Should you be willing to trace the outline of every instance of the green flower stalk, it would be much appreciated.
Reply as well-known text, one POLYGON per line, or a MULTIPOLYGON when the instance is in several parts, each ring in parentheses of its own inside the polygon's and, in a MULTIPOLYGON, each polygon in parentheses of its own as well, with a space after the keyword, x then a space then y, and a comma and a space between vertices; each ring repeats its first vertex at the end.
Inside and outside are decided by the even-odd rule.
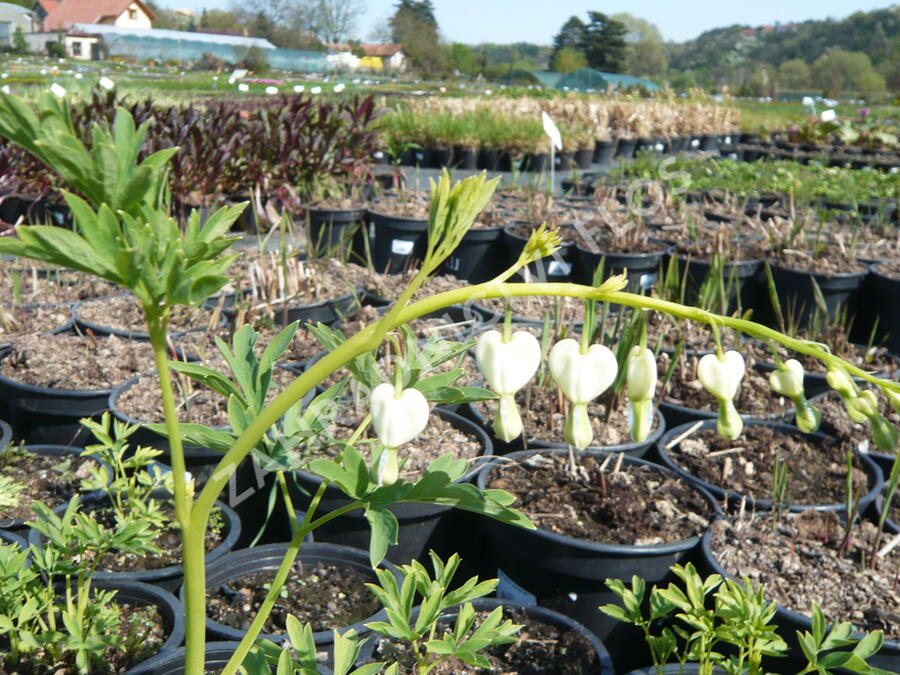
POLYGON ((498 437, 508 443, 522 434, 523 426, 514 395, 529 382, 536 372, 541 362, 541 350, 539 342, 535 336, 525 331, 519 331, 509 334, 508 328, 505 335, 495 330, 488 331, 481 335, 475 347, 475 354, 479 369, 484 376, 492 390, 499 395, 499 407, 493 423, 493 428, 498 437))
POLYGON ((810 433, 816 431, 819 427, 821 420, 821 413, 806 399, 803 386, 804 372, 802 364, 795 359, 789 359, 779 364, 778 370, 773 371, 769 377, 770 384, 775 392, 787 397, 794 403, 796 424, 803 432, 810 433))
POLYGON ((645 346, 634 345, 629 352, 626 363, 626 384, 627 394, 630 400, 629 418, 631 437, 636 442, 641 442, 646 439, 652 429, 653 417, 653 408, 652 403, 657 381, 657 365, 654 353, 645 346))
POLYGON ((721 436, 730 440, 735 440, 743 430, 743 421, 734 405, 733 401, 745 371, 745 365, 743 357, 740 353, 732 350, 721 355, 717 354, 707 354, 700 359, 697 370, 698 379, 703 387, 717 399, 719 406, 717 428, 718 432, 721 436))
POLYGON ((605 345, 593 344, 588 347, 571 338, 567 338, 556 343, 549 353, 549 369, 553 378, 571 404, 565 427, 565 437, 568 444, 582 451, 593 441, 593 431, 587 411, 587 405, 610 387, 616 379, 618 365, 614 354, 605 345))

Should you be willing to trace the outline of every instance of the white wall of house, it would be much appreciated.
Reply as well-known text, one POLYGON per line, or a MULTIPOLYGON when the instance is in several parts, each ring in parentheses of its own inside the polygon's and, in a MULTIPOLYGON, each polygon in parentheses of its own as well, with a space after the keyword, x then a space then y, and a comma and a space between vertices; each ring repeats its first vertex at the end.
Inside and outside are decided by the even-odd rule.
POLYGON ((91 60, 92 50, 92 45, 97 44, 100 39, 93 37, 84 37, 66 36, 65 41, 66 53, 69 58, 80 60, 91 60))
POLYGON ((342 68, 350 70, 356 70, 359 66, 361 60, 350 52, 341 52, 334 54, 326 54, 326 62, 333 68, 342 68))
POLYGON ((115 27, 124 28, 149 29, 153 27, 150 19, 137 3, 132 3, 114 22, 115 27))
POLYGON ((393 69, 400 70, 405 69, 405 63, 406 61, 405 56, 402 51, 398 51, 388 59, 385 60, 385 65, 393 69))

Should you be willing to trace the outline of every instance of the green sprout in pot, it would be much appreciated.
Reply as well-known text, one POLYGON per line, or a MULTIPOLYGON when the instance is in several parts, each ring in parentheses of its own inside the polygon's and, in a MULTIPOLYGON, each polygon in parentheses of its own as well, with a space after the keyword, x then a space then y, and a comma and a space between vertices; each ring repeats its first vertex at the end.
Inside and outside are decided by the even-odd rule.
MULTIPOLYGON (((607 604, 599 609, 608 616, 641 629, 651 653, 655 672, 661 675, 666 664, 698 664, 700 675, 711 675, 717 670, 730 675, 764 675, 763 658, 785 658, 789 648, 773 622, 776 611, 776 603, 764 601, 764 586, 753 586, 749 579, 739 582, 713 574, 703 578, 689 562, 686 566, 676 564, 670 569, 678 580, 665 587, 655 586, 647 594, 646 583, 638 576, 632 577, 630 586, 617 579, 606 579, 606 585, 619 599, 620 604, 607 604)), ((828 632, 822 610, 815 604, 812 611, 813 632, 797 632, 797 637, 808 663, 796 675, 813 672, 828 675, 844 669, 869 675, 886 675, 887 671, 869 666, 865 661, 880 649, 884 640, 882 630, 873 631, 859 640, 852 637, 853 627, 847 622, 834 625, 828 632)))

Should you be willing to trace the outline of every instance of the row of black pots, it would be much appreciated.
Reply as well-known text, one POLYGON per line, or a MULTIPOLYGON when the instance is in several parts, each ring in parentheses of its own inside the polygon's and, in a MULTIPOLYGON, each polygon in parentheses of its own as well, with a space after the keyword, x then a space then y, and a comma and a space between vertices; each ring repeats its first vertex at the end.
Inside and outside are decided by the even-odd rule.
MULTIPOLYGON (((740 138, 736 133, 665 137, 661 136, 632 138, 614 137, 607 141, 596 141, 593 147, 582 147, 575 150, 566 150, 554 155, 555 167, 559 169, 589 169, 594 165, 608 166, 615 159, 630 159, 643 150, 666 154, 673 154, 686 151, 703 151, 714 152, 723 144, 729 144, 740 138)), ((537 172, 549 171, 551 158, 549 153, 517 153, 499 149, 454 147, 450 148, 410 147, 400 157, 399 165, 423 168, 456 168, 467 170, 509 171, 513 170, 537 172)), ((390 159, 384 152, 380 152, 375 160, 386 164, 390 159)))
POLYGON ((754 162, 767 159, 796 161, 802 164, 809 164, 815 162, 831 167, 847 168, 857 170, 873 169, 888 173, 897 171, 900 167, 900 159, 895 156, 876 156, 833 152, 790 150, 780 149, 776 147, 767 148, 760 145, 724 144, 718 148, 721 157, 738 161, 754 162))

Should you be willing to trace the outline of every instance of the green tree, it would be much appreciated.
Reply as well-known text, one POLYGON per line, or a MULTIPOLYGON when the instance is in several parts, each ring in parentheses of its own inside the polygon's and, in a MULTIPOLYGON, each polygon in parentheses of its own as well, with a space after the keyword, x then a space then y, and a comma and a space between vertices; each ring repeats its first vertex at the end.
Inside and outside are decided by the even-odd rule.
POLYGON ((561 50, 567 48, 579 51, 582 49, 584 38, 585 25, 582 20, 575 16, 571 16, 563 25, 553 40, 553 46, 551 54, 551 62, 561 50))
POLYGON ((824 92, 828 97, 836 98, 846 93, 857 93, 869 98, 884 94, 886 87, 884 77, 874 71, 869 56, 862 52, 853 52, 840 49, 833 49, 824 54, 815 61, 812 68, 813 84, 824 92))
POLYGON ((581 50, 585 55, 589 66, 598 70, 615 73, 619 73, 624 70, 626 57, 626 47, 625 36, 627 31, 625 25, 609 17, 602 12, 588 11, 589 22, 585 27, 581 46, 581 50))
POLYGON ((437 22, 434 16, 431 0, 401 0, 396 6, 395 14, 389 19, 393 42, 401 44, 412 66, 418 70, 428 73, 441 73, 447 68, 446 51, 441 48, 437 22))
POLYGON ((24 34, 24 32, 21 26, 16 26, 13 37, 13 51, 16 53, 29 53, 29 46, 24 34))
POLYGON ((800 90, 809 89, 811 82, 811 72, 807 63, 801 59, 791 59, 780 64, 778 68, 777 80, 779 85, 783 88, 789 90, 800 90))
POLYGON ((648 20, 625 13, 612 15, 611 19, 622 23, 626 28, 625 40, 627 45, 624 71, 629 74, 641 76, 660 76, 666 72, 668 65, 668 58, 661 33, 658 27, 648 20))
POLYGON ((234 13, 226 10, 214 9, 204 9, 201 15, 198 28, 216 31, 241 31, 244 27, 234 13))
POLYGON ((588 65, 587 59, 583 53, 571 47, 563 47, 551 58, 551 68, 553 71, 565 74, 585 67, 588 65))
POLYGON ((473 49, 467 45, 460 43, 453 43, 449 49, 448 63, 449 67, 458 71, 463 74, 470 75, 476 74, 478 70, 476 55, 473 49))

